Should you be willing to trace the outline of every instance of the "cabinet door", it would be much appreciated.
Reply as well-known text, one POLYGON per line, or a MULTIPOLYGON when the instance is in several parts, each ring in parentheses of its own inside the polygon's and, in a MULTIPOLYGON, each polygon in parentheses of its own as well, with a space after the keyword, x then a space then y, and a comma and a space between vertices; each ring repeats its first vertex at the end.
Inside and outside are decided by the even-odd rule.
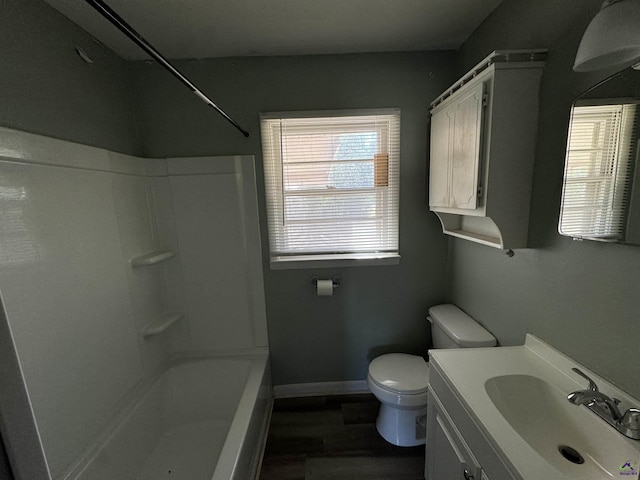
POLYGON ((442 410, 435 397, 430 394, 428 400, 426 453, 425 478, 429 480, 480 480, 482 472, 480 466, 446 413, 442 410))
POLYGON ((480 83, 463 94, 454 104, 455 110, 453 118, 453 127, 451 153, 451 180, 450 207, 464 209, 476 209, 477 205, 480 167, 483 116, 483 103, 484 83, 480 83))
POLYGON ((449 185, 450 181, 449 174, 449 167, 451 159, 452 131, 452 119, 449 109, 444 109, 433 114, 431 120, 430 161, 429 192, 429 207, 444 207, 449 206, 449 185))
POLYGON ((434 456, 436 460, 433 466, 433 480, 478 480, 477 472, 477 468, 472 461, 470 453, 455 435, 455 432, 449 430, 442 417, 439 414, 436 419, 436 426, 434 438, 429 448, 434 448, 434 456))

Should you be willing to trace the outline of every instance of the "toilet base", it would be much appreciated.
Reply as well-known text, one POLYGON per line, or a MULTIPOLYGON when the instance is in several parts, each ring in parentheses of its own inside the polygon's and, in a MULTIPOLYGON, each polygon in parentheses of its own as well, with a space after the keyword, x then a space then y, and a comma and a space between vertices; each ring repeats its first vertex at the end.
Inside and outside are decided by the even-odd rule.
POLYGON ((421 407, 413 408, 396 408, 395 406, 382 403, 378 415, 376 422, 376 427, 381 436, 387 441, 393 445, 407 447, 426 444, 426 405, 421 407))

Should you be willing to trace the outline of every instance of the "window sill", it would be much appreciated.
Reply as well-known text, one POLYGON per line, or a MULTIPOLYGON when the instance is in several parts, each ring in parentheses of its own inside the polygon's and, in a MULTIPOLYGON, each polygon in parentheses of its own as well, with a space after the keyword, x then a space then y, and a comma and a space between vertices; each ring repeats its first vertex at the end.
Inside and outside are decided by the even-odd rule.
POLYGON ((399 265, 401 256, 395 253, 389 254, 339 254, 317 255, 286 256, 272 257, 270 263, 270 270, 276 270, 301 269, 326 268, 372 266, 384 266, 399 265))

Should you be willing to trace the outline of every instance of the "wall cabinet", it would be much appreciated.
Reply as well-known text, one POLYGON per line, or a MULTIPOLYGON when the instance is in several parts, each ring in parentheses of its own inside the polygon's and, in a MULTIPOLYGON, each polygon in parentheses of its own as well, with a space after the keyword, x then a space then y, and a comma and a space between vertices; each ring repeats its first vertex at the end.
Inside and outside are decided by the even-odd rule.
POLYGON ((498 51, 491 54, 431 104, 431 127, 429 205, 441 221, 444 233, 499 248, 525 248, 527 243, 529 211, 537 129, 538 93, 545 50, 528 51, 498 51))

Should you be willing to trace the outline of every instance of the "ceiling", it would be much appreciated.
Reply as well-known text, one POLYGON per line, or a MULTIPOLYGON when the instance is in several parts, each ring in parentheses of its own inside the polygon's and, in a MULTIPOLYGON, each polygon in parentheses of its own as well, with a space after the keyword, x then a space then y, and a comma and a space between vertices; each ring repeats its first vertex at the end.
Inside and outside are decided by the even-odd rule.
MULTIPOLYGON (((502 0, 106 0, 107 4, 167 58, 198 58, 240 56, 259 56, 432 50, 457 48, 502 0)), ((44 0, 125 59, 134 60, 147 59, 146 55, 88 4, 81 0, 44 0)))

